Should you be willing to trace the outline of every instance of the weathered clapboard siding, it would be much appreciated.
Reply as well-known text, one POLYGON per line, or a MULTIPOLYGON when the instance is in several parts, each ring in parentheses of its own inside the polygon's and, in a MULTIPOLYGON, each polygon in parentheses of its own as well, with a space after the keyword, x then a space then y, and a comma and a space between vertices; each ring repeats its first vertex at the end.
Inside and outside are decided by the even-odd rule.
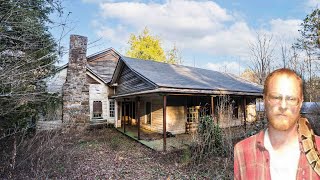
POLYGON ((174 134, 178 134, 185 133, 186 131, 186 127, 187 115, 186 108, 185 106, 187 102, 186 99, 188 97, 180 96, 168 96, 167 99, 167 131, 168 131, 174 134))
POLYGON ((116 89, 116 94, 120 95, 132 92, 138 92, 144 90, 149 90, 154 88, 154 86, 149 83, 138 76, 133 72, 125 65, 122 70, 120 77, 118 81, 118 85, 116 89))
POLYGON ((109 82, 111 79, 116 66, 119 59, 119 55, 118 55, 111 49, 107 51, 106 52, 88 57, 88 66, 92 71, 100 76, 105 82, 109 82))
MULTIPOLYGON (((141 113, 140 117, 141 125, 142 128, 146 129, 160 133, 163 133, 163 97, 161 96, 155 96, 151 98, 144 97, 146 98, 141 98, 141 105, 139 110, 141 113), (151 113, 151 124, 146 124, 146 102, 151 102, 151 108, 152 106, 151 113)), ((185 114, 185 110, 184 106, 167 106, 167 131, 172 133, 175 134, 185 133, 185 121, 186 119, 185 114)))
POLYGON ((118 54, 112 49, 109 49, 104 52, 99 53, 88 56, 88 62, 90 63, 94 63, 100 61, 105 61, 106 59, 111 60, 118 60, 120 58, 118 54))
POLYGON ((256 109, 255 104, 250 104, 246 105, 246 121, 249 122, 254 122, 257 118, 257 113, 255 109, 256 109))
POLYGON ((90 84, 100 84, 100 83, 91 77, 87 75, 86 78, 87 82, 90 84))
POLYGON ((154 130, 161 133, 163 132, 163 98, 160 96, 154 96, 156 97, 152 98, 152 116, 151 125, 154 130))
POLYGON ((149 97, 147 97, 141 98, 140 108, 141 116, 140 114, 141 127, 149 130, 157 132, 162 133, 163 127, 163 112, 162 108, 163 106, 162 97, 160 96, 156 96, 151 98, 149 97), (147 124, 146 105, 147 102, 151 102, 151 124, 147 124))
POLYGON ((185 133, 186 129, 186 123, 185 118, 186 120, 185 114, 185 110, 184 106, 167 106, 167 131, 172 133, 174 134, 178 134, 185 133))

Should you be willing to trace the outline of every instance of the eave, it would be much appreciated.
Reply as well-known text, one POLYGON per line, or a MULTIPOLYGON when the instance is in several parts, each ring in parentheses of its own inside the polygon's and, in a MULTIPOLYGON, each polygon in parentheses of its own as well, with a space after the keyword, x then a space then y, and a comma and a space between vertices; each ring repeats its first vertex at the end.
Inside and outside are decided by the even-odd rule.
POLYGON ((245 92, 237 91, 217 90, 213 90, 193 89, 180 89, 176 88, 160 87, 162 88, 158 88, 151 90, 142 91, 138 92, 135 92, 123 94, 113 96, 110 98, 121 98, 125 97, 134 96, 144 95, 157 93, 160 94, 182 95, 232 95, 247 96, 251 96, 262 97, 263 95, 263 93, 257 92, 245 92))

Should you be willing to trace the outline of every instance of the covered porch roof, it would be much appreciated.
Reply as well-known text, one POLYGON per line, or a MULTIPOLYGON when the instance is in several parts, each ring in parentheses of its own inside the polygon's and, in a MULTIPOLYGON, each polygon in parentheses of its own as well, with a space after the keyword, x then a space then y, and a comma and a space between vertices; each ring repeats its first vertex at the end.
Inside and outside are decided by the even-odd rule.
POLYGON ((256 92, 246 92, 219 90, 211 90, 191 89, 183 89, 173 88, 161 87, 155 89, 129 93, 116 95, 111 96, 111 98, 118 98, 133 97, 143 95, 161 94, 166 95, 194 95, 201 96, 199 95, 210 96, 229 95, 248 96, 262 97, 263 95, 262 93, 256 92))

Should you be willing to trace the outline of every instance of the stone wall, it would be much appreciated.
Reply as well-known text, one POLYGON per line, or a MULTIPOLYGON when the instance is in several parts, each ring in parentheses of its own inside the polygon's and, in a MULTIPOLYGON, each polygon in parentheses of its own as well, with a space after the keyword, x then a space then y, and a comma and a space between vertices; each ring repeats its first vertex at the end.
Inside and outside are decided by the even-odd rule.
POLYGON ((69 63, 68 65, 66 81, 63 86, 63 123, 67 123, 71 124, 75 123, 79 124, 80 123, 89 123, 90 116, 89 105, 89 86, 86 80, 86 67, 87 59, 86 61, 87 41, 87 37, 76 35, 71 35, 70 38, 69 59, 69 63))

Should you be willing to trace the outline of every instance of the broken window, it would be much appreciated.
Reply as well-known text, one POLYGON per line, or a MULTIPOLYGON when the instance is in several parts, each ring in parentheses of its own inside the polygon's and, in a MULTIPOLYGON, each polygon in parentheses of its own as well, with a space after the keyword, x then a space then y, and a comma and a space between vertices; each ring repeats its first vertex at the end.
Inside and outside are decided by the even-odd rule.
POLYGON ((100 101, 93 101, 93 118, 102 118, 102 102, 100 101))
POLYGON ((115 117, 115 103, 113 100, 109 102, 109 116, 111 117, 115 117))

